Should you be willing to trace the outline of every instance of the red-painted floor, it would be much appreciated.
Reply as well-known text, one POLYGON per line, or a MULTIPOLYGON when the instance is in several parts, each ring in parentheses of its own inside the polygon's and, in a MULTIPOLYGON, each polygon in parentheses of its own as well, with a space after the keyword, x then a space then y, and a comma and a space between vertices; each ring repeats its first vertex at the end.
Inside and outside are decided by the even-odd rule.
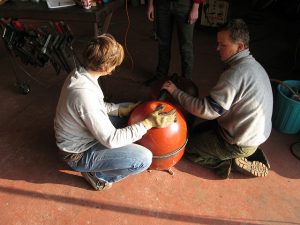
MULTIPOLYGON (((142 225, 225 224, 231 225, 246 224, 294 225, 300 223, 300 162, 290 153, 289 146, 300 139, 299 134, 291 135, 283 134, 273 129, 271 136, 262 146, 270 161, 271 169, 268 176, 264 178, 251 178, 232 172, 230 179, 220 180, 210 171, 183 159, 173 168, 175 175, 160 171, 145 172, 114 184, 112 188, 103 192, 93 191, 79 173, 71 171, 57 158, 53 132, 53 117, 59 93, 65 74, 56 76, 51 66, 40 70, 25 67, 31 71, 39 83, 25 76, 31 86, 31 92, 27 95, 16 94, 14 87, 15 77, 7 55, 1 43, 1 53, 0 58, 1 70, 0 97, 1 101, 0 116, 0 148, 1 154, 0 163, 1 167, 0 178, 0 209, 1 215, 0 224, 29 225, 79 224, 142 225)), ((157 43, 151 38, 152 25, 146 21, 145 7, 129 8, 131 23, 127 45, 129 51, 133 59, 134 65, 128 58, 113 76, 102 80, 103 89, 112 101, 141 100, 149 98, 151 90, 139 83, 150 77, 155 68, 157 57, 157 43)), ((196 30, 195 35, 195 67, 193 78, 199 89, 200 94, 205 95, 217 79, 222 69, 215 47, 215 32, 207 30, 196 30)), ((127 24, 125 11, 121 10, 114 15, 110 31, 122 44, 127 24)), ((173 51, 173 58, 170 73, 180 72, 178 50, 175 41, 173 51)), ((79 41, 75 44, 79 48, 83 45, 79 41)), ((265 53, 257 47, 256 52, 265 53)))

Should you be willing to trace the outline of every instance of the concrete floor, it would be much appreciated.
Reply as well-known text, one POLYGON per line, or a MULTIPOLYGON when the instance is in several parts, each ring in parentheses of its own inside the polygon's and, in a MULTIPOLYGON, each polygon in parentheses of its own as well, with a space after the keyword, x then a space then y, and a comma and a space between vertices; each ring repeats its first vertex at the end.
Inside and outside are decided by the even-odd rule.
MULTIPOLYGON (((270 161, 271 169, 268 176, 264 178, 251 178, 232 172, 230 179, 220 180, 210 171, 183 159, 174 166, 174 176, 162 171, 145 172, 114 184, 112 188, 103 192, 93 191, 79 173, 72 171, 57 159, 53 129, 53 118, 61 86, 66 74, 56 75, 51 66, 40 69, 24 67, 33 74, 34 80, 26 75, 22 77, 31 85, 31 92, 27 95, 18 94, 14 86, 15 78, 8 56, 1 43, 0 63, 1 67, 0 110, 0 144, 1 148, 0 171, 0 209, 1 215, 0 224, 25 225, 82 224, 137 225, 179 225, 192 224, 229 225, 252 224, 289 225, 300 224, 300 162, 290 153, 289 146, 300 139, 299 134, 291 135, 283 134, 273 129, 271 136, 262 146, 270 161)), ((128 57, 112 76, 102 79, 103 90, 110 100, 114 102, 144 100, 151 99, 151 89, 140 84, 154 72, 157 59, 157 44, 152 38, 152 25, 147 21, 144 7, 133 8, 129 7, 131 24, 126 45, 133 59, 133 65, 128 57)), ((223 66, 220 62, 216 50, 216 42, 215 31, 208 29, 195 29, 195 54, 196 60, 193 79, 199 89, 200 95, 205 95, 214 84, 222 70, 223 66)), ((254 25, 251 27, 252 37, 263 36, 254 40, 251 45, 255 57, 263 63, 272 78, 285 79, 299 78, 299 73, 291 70, 292 54, 284 54, 284 60, 276 58, 282 52, 271 45, 284 37, 272 36, 277 31, 269 32, 261 27, 257 30, 254 25)), ((109 31, 123 44, 127 23, 125 10, 116 11, 109 31)), ((173 57, 170 73, 180 72, 178 48, 175 40, 173 51, 173 57)), ((83 46, 83 39, 74 43, 77 50, 83 46)), ((282 45, 288 45, 292 42, 287 42, 282 45)), ((19 75, 25 74, 19 71, 19 75)))

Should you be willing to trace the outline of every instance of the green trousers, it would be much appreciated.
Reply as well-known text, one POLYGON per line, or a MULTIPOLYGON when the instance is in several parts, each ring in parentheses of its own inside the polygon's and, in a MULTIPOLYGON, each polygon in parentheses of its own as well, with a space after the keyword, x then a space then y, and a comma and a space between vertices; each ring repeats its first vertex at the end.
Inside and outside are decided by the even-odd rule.
POLYGON ((196 127, 190 132, 189 139, 186 149, 185 154, 186 158, 196 163, 208 168, 215 169, 215 172, 222 177, 225 177, 229 175, 231 167, 231 160, 235 158, 243 157, 247 157, 253 154, 256 150, 258 146, 245 147, 239 146, 235 144, 230 144, 224 140, 220 133, 217 122, 215 121, 208 121, 201 124, 196 127))
POLYGON ((156 75, 160 77, 168 75, 169 67, 171 56, 172 36, 174 25, 176 26, 177 30, 178 39, 181 58, 181 74, 187 78, 191 79, 192 74, 194 57, 193 50, 193 38, 194 24, 189 24, 188 22, 189 14, 193 4, 193 0, 156 0, 154 4, 155 4, 155 22, 156 32, 158 40, 159 46, 159 58, 158 65, 156 71, 156 75))

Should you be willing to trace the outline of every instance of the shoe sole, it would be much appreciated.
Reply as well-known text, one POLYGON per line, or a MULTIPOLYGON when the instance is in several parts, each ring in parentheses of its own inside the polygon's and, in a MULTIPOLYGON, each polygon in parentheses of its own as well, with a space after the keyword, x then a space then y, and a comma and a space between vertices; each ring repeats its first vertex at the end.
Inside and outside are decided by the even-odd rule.
POLYGON ((106 181, 97 180, 97 183, 95 183, 94 179, 90 177, 91 176, 87 174, 89 173, 81 173, 83 177, 95 190, 99 191, 106 190, 112 187, 112 183, 104 182, 106 181))
POLYGON ((258 161, 262 163, 266 166, 267 166, 268 169, 270 169, 270 164, 268 160, 266 155, 264 153, 262 149, 258 148, 257 149, 251 156, 246 157, 248 161, 258 161))
POLYGON ((242 173, 247 175, 251 175, 257 177, 263 177, 267 176, 268 172, 268 170, 267 166, 262 163, 257 161, 253 161, 251 162, 249 161, 245 158, 234 159, 235 165, 237 170, 242 173))

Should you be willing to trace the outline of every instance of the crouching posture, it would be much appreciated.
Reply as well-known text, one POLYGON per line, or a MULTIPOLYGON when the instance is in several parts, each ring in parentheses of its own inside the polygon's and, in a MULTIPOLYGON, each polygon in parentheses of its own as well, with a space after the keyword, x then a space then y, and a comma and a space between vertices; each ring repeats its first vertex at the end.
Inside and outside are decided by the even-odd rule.
POLYGON ((191 131, 188 144, 186 150, 186 155, 190 160, 212 169, 223 178, 227 178, 230 172, 232 163, 237 170, 244 173, 255 176, 267 176, 269 164, 263 153, 258 146, 267 140, 271 132, 272 125, 271 120, 272 115, 273 99, 271 86, 268 75, 264 69, 254 58, 250 53, 249 48, 249 34, 247 26, 243 20, 239 19, 234 19, 220 28, 217 34, 218 48, 221 60, 227 65, 227 69, 222 73, 216 85, 213 87, 208 96, 201 98, 195 98, 180 90, 170 81, 165 82, 162 88, 166 89, 187 111, 207 121, 195 128, 191 131))
POLYGON ((147 131, 153 127, 161 128, 167 127, 173 123, 176 118, 175 111, 166 114, 161 112, 162 109, 157 109, 146 118, 144 120, 127 127, 127 117, 137 104, 130 103, 118 104, 105 102, 103 93, 98 83, 98 77, 103 76, 110 75, 115 68, 123 62, 124 54, 123 47, 110 35, 104 34, 91 41, 86 48, 83 54, 83 67, 74 70, 66 79, 61 91, 54 122, 56 141, 61 159, 67 163, 73 170, 81 172, 82 176, 90 183, 95 190, 103 190, 111 187, 113 183, 131 175, 140 173, 145 170, 151 165, 152 159, 152 153, 145 147, 133 143, 140 139, 147 131))

